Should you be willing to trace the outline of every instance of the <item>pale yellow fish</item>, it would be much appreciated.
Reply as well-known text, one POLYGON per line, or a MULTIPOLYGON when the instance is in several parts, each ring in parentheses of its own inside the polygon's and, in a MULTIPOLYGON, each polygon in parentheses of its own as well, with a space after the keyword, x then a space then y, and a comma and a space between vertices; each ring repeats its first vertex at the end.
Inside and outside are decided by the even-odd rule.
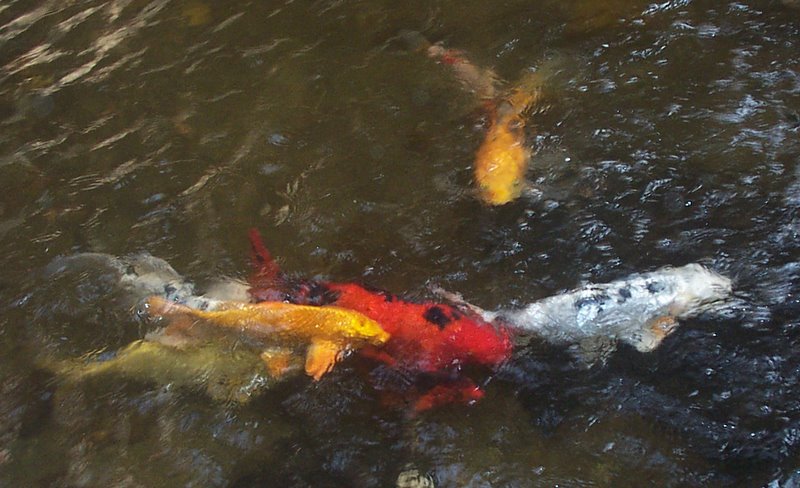
POLYGON ((276 375, 274 370, 265 371, 259 355, 243 348, 233 348, 230 343, 206 343, 183 349, 177 349, 171 346, 147 340, 137 340, 119 350, 109 359, 100 360, 96 357, 59 361, 46 361, 42 366, 57 373, 61 379, 69 383, 104 377, 122 377, 164 385, 204 389, 209 396, 216 400, 243 403, 248 401, 254 392, 274 385, 290 370, 300 371, 303 363, 293 356, 276 375))
MULTIPOLYGON (((214 304, 213 310, 199 310, 156 297, 149 297, 146 306, 151 316, 161 316, 173 319, 161 337, 162 342, 168 342, 171 337, 202 337, 217 331, 237 333, 265 348, 272 349, 276 346, 295 347, 307 345, 305 367, 307 374, 318 380, 348 351, 367 345, 382 345, 390 338, 377 322, 357 312, 337 307, 320 307, 274 302, 253 303, 233 301, 221 301, 214 304)), ((286 357, 267 354, 261 356, 272 370, 279 370, 286 357)))

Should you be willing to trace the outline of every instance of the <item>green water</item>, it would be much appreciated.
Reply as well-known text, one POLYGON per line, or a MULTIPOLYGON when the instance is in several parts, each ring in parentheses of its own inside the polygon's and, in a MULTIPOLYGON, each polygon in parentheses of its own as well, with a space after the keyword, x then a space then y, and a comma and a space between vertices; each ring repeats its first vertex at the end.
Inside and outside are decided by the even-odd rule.
POLYGON ((440 486, 796 486, 800 443, 798 258, 800 229, 800 14, 793 2, 629 1, 238 1, 8 1, 0 4, 0 478, 8 486, 393 486, 401 472, 416 468, 440 486), (452 405, 416 417, 384 406, 373 385, 379 375, 351 357, 320 383, 294 378, 238 406, 210 398, 203 390, 114 376, 67 388, 42 363, 122 348, 145 332, 106 281, 87 273, 53 278, 42 272, 55 257, 88 251, 122 255, 143 250, 163 258, 200 287, 219 277, 246 278, 249 269, 247 230, 257 226, 286 271, 301 276, 365 282, 411 298, 428 297, 431 282, 457 291, 484 308, 518 305, 592 281, 606 281, 666 265, 702 261, 734 277, 753 310, 687 321, 659 350, 646 356, 622 347, 605 366, 584 371, 564 350, 536 341, 519 348, 502 371, 477 377, 488 393, 476 406, 452 405), (528 178, 546 191, 544 201, 525 197, 498 209, 482 206, 471 191, 472 159, 487 125, 475 101, 446 67, 406 48, 397 36, 407 29, 462 51, 509 83, 549 60, 559 71, 545 91, 549 109, 528 119, 528 143, 536 153, 528 178))

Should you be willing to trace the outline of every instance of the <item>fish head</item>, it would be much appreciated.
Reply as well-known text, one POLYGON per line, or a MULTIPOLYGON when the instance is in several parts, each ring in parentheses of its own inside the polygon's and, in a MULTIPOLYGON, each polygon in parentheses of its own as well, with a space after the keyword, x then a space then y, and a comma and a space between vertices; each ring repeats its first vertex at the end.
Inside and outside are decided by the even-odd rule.
POLYGON ((474 174, 480 200, 489 205, 503 205, 512 201, 520 196, 525 186, 525 176, 530 154, 525 144, 523 122, 517 117, 510 117, 493 123, 477 152, 474 168, 474 174))
POLYGON ((679 293, 674 305, 674 315, 683 318, 696 315, 714 309, 731 297, 733 290, 733 283, 731 279, 708 269, 696 262, 673 270, 679 283, 679 293))
POLYGON ((478 196, 481 201, 488 205, 498 206, 507 204, 519 197, 522 193, 525 181, 521 178, 518 179, 514 178, 506 179, 505 181, 501 178, 489 178, 484 178, 478 184, 478 196))
POLYGON ((379 323, 363 315, 359 314, 353 321, 352 319, 348 332, 351 337, 357 339, 362 340, 376 346, 382 345, 389 340, 390 334, 383 329, 379 323))

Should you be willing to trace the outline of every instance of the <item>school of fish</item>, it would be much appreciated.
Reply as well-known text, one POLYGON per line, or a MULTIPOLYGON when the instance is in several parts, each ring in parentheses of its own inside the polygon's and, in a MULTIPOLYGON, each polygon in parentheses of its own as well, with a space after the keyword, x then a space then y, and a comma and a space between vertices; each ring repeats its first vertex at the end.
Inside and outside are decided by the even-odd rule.
POLYGON ((375 384, 388 405, 399 405, 417 413, 448 403, 473 403, 485 395, 481 387, 463 372, 467 364, 495 371, 512 357, 515 338, 531 333, 553 344, 578 347, 572 350, 592 365, 619 342, 627 343, 641 352, 652 351, 677 328, 679 320, 724 309, 732 292, 732 281, 698 264, 637 274, 605 284, 592 284, 531 303, 518 310, 486 311, 464 301, 456 294, 440 291, 446 302, 410 302, 388 292, 356 284, 290 278, 282 272, 255 229, 250 232, 254 271, 248 283, 228 282, 231 299, 200 295, 167 262, 145 254, 123 259, 96 253, 81 254, 54 261, 54 269, 72 266, 102 265, 116 272, 119 286, 135 296, 148 296, 138 311, 151 319, 167 321, 166 326, 118 352, 113 358, 68 369, 71 377, 87 377, 110 371, 156 377, 168 375, 186 376, 206 371, 199 365, 187 368, 185 360, 176 362, 169 352, 188 359, 211 358, 222 363, 224 354, 208 345, 233 339, 257 350, 267 378, 274 380, 295 369, 299 352, 305 354, 305 372, 318 381, 351 351, 407 379, 406 385, 389 390, 375 384))
MULTIPOLYGON (((261 371, 274 380, 298 369, 299 361, 308 376, 319 381, 345 358, 354 353, 368 363, 404 378, 400 385, 373 384, 388 404, 399 404, 418 413, 447 403, 472 403, 484 397, 484 390, 464 372, 467 365, 495 371, 512 358, 516 337, 532 334, 554 344, 568 346, 590 364, 602 359, 621 341, 644 353, 652 351, 677 328, 680 320, 725 308, 734 288, 731 280, 698 264, 637 274, 605 284, 592 284, 511 310, 487 311, 464 301, 459 295, 439 290, 444 301, 410 302, 388 292, 359 284, 294 278, 284 274, 255 229, 249 232, 254 269, 248 283, 228 282, 216 291, 200 295, 167 262, 146 254, 121 258, 99 253, 86 253, 55 259, 46 272, 57 273, 68 268, 104 269, 116 277, 116 285, 140 303, 136 313, 164 326, 115 353, 112 357, 79 364, 68 361, 58 369, 73 380, 111 373, 157 378, 164 376, 207 377, 216 369, 208 364, 225 363, 233 348, 218 346, 226 342, 247 345, 259 359, 261 371)), ((528 186, 526 174, 532 153, 526 141, 526 120, 535 106, 541 105, 543 76, 535 72, 527 73, 509 89, 501 89, 503 84, 492 70, 478 67, 463 52, 430 43, 418 33, 407 33, 403 35, 415 49, 451 69, 459 83, 475 95, 489 122, 485 136, 476 153, 473 172, 478 198, 487 205, 504 205, 520 197, 528 186)), ((234 381, 221 397, 254 392, 234 381)), ((252 371, 253 358, 231 363, 230 371, 252 371)))

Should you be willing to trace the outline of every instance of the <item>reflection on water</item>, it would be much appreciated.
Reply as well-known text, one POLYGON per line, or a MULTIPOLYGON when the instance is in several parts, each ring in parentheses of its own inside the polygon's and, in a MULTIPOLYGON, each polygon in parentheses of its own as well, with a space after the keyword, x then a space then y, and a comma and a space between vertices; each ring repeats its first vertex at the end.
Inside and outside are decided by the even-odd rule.
POLYGON ((7 484, 71 486, 179 484, 197 486, 392 486, 400 473, 414 469, 441 486, 701 486, 794 486, 800 478, 797 461, 800 426, 798 337, 800 132, 800 14, 792 2, 615 1, 479 2, 205 2, 201 0, 16 1, 0 6, 0 303, 0 478, 7 484), (354 357, 316 385, 301 377, 278 385, 241 406, 210 399, 200 390, 112 376, 65 389, 41 363, 124 347, 145 333, 101 276, 88 273, 48 280, 41 271, 56 256, 88 251, 121 255, 143 250, 164 258, 200 285, 222 276, 242 278, 248 273, 246 231, 258 226, 287 269, 341 280, 362 280, 410 297, 424 297, 429 281, 460 292, 485 308, 517 306, 592 281, 607 281, 635 272, 701 261, 734 278, 743 306, 724 317, 688 320, 653 353, 643 355, 623 346, 604 367, 586 371, 563 350, 533 339, 496 375, 485 378, 487 397, 474 406, 451 406, 413 418, 384 407, 354 357), (404 28, 468 52, 471 60, 512 81, 551 58, 566 59, 564 72, 545 91, 550 109, 527 120, 528 142, 536 154, 527 177, 549 192, 540 202, 524 198, 498 209, 481 206, 471 191, 472 160, 486 128, 472 98, 443 66, 407 50, 396 37, 404 28))

